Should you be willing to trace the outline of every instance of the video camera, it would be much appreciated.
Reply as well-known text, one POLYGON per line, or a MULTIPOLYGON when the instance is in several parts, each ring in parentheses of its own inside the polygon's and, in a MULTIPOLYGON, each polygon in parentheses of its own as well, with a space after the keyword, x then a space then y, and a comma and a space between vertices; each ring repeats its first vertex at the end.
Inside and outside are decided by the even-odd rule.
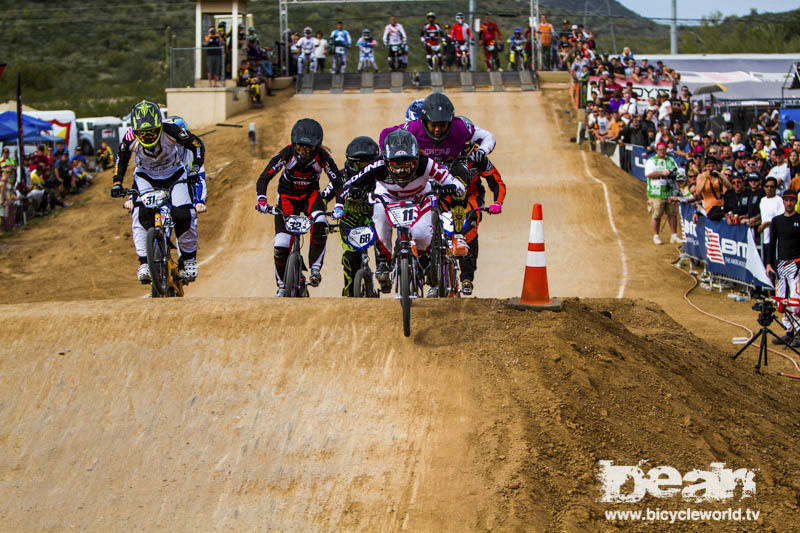
POLYGON ((759 315, 757 320, 759 324, 765 327, 769 326, 775 318, 774 314, 778 309, 778 302, 772 298, 765 298, 753 304, 752 309, 759 312, 759 315))

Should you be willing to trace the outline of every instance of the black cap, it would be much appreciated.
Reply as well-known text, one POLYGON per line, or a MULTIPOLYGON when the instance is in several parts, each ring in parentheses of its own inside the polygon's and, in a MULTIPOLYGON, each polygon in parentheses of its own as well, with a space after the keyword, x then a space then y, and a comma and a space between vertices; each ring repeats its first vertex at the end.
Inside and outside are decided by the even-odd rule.
POLYGON ((747 173, 747 177, 748 181, 760 181, 762 178, 760 174, 756 172, 752 172, 748 174, 747 173))
POLYGON ((789 197, 793 198, 797 198, 798 195, 797 192, 792 189, 787 189, 780 195, 784 198, 789 197))

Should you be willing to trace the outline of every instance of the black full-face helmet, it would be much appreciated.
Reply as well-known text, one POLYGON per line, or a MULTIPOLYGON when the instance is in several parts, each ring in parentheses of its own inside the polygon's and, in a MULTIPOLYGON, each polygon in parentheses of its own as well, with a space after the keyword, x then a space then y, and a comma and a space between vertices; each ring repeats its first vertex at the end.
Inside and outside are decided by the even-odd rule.
POLYGON ((353 139, 346 148, 346 155, 345 170, 348 176, 350 176, 360 171, 368 164, 378 159, 381 155, 381 151, 379 146, 372 138, 365 136, 360 136, 353 139))
POLYGON ((316 120, 308 118, 304 118, 296 122, 292 129, 291 136, 292 147, 295 155, 300 162, 307 162, 313 159, 322 143, 323 137, 323 130, 320 124, 316 120))
POLYGON ((432 93, 426 97, 419 115, 422 120, 424 126, 427 134, 430 138, 437 142, 444 140, 447 136, 454 117, 454 106, 448 97, 441 93, 432 93))
POLYGON ((397 129, 388 134, 384 140, 382 150, 382 156, 385 162, 387 169, 396 183, 402 186, 406 186, 414 179, 419 159, 419 152, 418 143, 413 134, 406 130, 402 129, 397 129))

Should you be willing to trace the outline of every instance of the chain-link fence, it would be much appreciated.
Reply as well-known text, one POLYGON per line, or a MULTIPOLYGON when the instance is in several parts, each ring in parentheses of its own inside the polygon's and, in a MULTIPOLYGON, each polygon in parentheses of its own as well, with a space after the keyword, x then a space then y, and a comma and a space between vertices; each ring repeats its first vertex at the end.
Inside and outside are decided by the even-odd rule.
POLYGON ((196 79, 208 79, 210 74, 213 79, 224 80, 226 69, 224 47, 203 47, 199 48, 191 47, 189 48, 170 48, 170 65, 169 88, 179 88, 194 87, 196 79))

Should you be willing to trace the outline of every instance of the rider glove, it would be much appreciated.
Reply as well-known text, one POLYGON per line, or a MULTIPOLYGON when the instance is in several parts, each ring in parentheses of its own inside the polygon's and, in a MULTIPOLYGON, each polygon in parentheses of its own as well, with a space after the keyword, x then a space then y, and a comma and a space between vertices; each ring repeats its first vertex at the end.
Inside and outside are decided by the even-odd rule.
POLYGON ((491 204, 488 208, 489 213, 494 215, 499 214, 501 213, 502 209, 502 203, 498 202, 494 202, 496 203, 491 204))
POLYGON ((255 207, 256 210, 262 213, 269 213, 271 210, 267 200, 267 197, 263 195, 259 195, 257 198, 257 203, 255 207))
POLYGON ((333 219, 340 219, 343 217, 344 213, 344 209, 342 205, 338 204, 334 207, 332 214, 333 219))
POLYGON ((481 164, 485 161, 486 157, 486 152, 479 148, 469 154, 469 161, 477 165, 481 164))
POLYGON ((110 192, 110 196, 113 198, 119 198, 125 196, 125 191, 121 183, 117 182, 112 185, 110 192))

